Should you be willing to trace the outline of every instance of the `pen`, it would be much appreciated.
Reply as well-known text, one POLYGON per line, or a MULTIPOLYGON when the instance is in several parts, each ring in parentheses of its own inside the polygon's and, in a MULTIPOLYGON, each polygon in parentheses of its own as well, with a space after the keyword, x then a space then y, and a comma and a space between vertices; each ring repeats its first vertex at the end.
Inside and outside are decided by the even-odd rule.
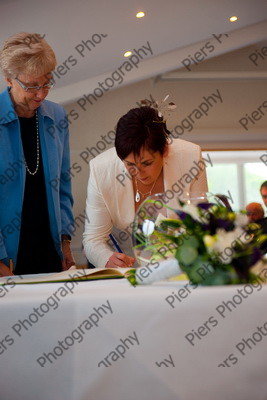
POLYGON ((109 236, 116 249, 119 253, 123 253, 120 247, 115 238, 112 234, 109 234, 109 236))

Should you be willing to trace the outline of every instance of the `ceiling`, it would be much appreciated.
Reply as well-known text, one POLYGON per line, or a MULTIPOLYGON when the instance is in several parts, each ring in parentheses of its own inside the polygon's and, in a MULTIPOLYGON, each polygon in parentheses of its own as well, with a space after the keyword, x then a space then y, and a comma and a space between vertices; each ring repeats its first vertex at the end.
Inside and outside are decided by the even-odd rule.
MULTIPOLYGON (((122 83, 115 82, 113 88, 183 68, 184 72, 188 72, 184 65, 190 61, 183 61, 190 56, 206 59, 251 45, 267 40, 267 0, 141 0, 42 0, 0 0, 0 39, 1 43, 9 36, 19 31, 36 32, 42 34, 55 51, 57 58, 59 71, 55 77, 56 86, 51 92, 48 98, 63 103, 71 102, 98 87, 98 83, 108 77, 126 61, 123 55, 126 50, 140 49, 144 46, 152 48, 141 55, 143 59, 136 68, 134 67, 126 73, 122 83), (134 15, 141 10, 147 14, 143 19, 137 19, 134 15), (232 23, 227 19, 233 15, 238 15, 238 21, 232 23), (212 41, 215 50, 211 51, 206 43, 212 41), (199 50, 202 55, 196 55, 199 50)), ((3 78, 0 82, 1 91, 5 86, 3 78)), ((196 70, 196 65, 191 58, 191 64, 196 70)))

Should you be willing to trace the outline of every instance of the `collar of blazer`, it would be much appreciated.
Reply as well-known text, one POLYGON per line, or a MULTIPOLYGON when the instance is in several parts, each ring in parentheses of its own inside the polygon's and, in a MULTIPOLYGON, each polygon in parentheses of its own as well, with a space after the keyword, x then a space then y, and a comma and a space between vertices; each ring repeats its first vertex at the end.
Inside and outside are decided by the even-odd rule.
POLYGON ((173 186, 182 175, 181 162, 179 159, 179 157, 170 144, 168 155, 164 158, 163 165, 164 187, 166 202, 168 201, 167 205, 173 208, 177 208, 178 203, 177 202, 178 195, 173 188, 173 186))

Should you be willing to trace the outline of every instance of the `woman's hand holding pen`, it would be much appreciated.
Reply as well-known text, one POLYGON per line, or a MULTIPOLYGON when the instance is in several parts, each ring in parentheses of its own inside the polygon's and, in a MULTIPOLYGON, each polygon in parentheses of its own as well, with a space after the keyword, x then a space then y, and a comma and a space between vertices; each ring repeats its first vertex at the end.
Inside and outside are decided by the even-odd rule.
POLYGON ((110 258, 109 259, 105 266, 107 268, 118 267, 123 268, 127 268, 132 267, 135 261, 136 260, 132 257, 125 255, 122 251, 114 236, 111 233, 109 236, 113 244, 117 250, 119 252, 114 252, 110 258))
POLYGON ((132 267, 135 261, 136 260, 132 257, 125 255, 127 254, 116 252, 115 251, 109 259, 105 266, 107 268, 118 267, 123 268, 127 268, 132 267))

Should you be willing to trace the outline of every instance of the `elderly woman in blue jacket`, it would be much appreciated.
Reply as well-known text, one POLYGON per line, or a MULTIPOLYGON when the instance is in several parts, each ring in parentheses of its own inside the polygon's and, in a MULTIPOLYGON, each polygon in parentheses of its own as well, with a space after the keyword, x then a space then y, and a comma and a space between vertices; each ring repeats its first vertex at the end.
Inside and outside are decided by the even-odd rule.
POLYGON ((0 94, 0 275, 5 276, 12 274, 12 265, 15 274, 57 272, 68 268, 75 263, 70 248, 71 232, 73 225, 71 185, 70 179, 69 134, 66 114, 62 107, 45 99, 53 85, 52 73, 56 64, 55 54, 46 41, 39 34, 19 33, 6 40, 0 53, 0 68, 9 87, 0 94))

